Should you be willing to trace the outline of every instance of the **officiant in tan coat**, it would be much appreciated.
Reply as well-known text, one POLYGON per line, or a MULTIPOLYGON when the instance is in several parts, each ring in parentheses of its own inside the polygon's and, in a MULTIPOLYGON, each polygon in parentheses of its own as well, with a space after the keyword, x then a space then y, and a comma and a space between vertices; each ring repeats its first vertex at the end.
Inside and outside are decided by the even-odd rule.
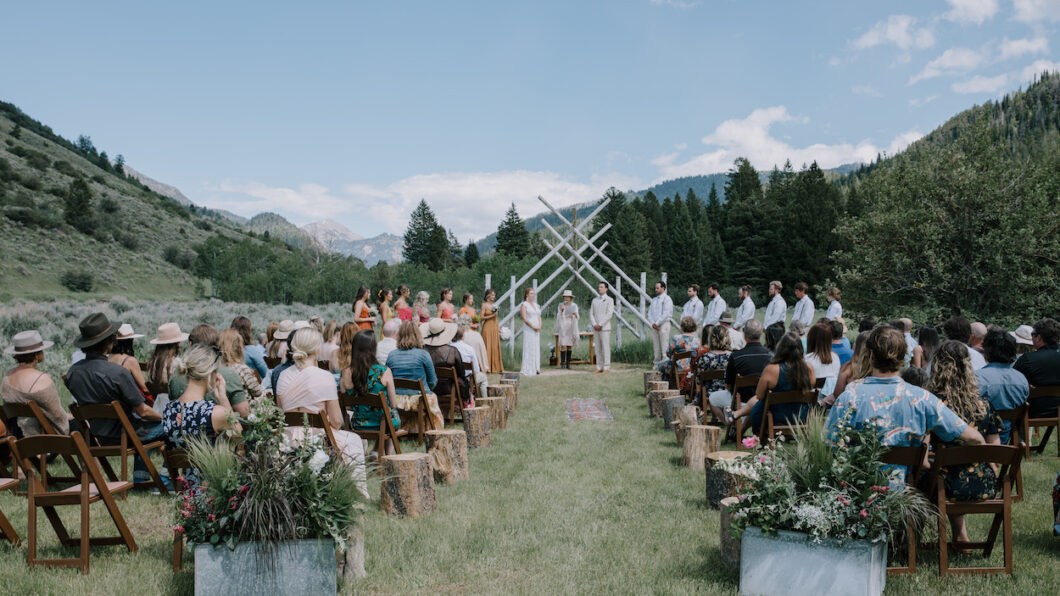
POLYGON ((611 349, 610 344, 611 322, 614 312, 614 300, 607 295, 608 287, 605 282, 599 282, 597 290, 599 295, 593 299, 590 308, 590 322, 592 326, 594 335, 594 344, 596 348, 596 362, 597 372, 608 372, 610 368, 610 355, 611 349))

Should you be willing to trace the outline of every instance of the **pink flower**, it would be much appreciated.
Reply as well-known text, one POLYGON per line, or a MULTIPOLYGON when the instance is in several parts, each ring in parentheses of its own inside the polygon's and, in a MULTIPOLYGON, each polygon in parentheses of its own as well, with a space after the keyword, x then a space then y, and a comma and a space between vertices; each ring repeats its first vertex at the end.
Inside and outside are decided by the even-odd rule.
POLYGON ((868 514, 866 510, 862 509, 859 513, 860 518, 863 519, 867 518, 868 514))
POLYGON ((850 504, 850 503, 849 499, 848 499, 842 495, 837 495, 837 499, 841 504, 845 506, 850 504))
POLYGON ((743 447, 748 448, 754 448, 758 446, 758 438, 754 436, 742 439, 742 443, 743 447))
POLYGON ((242 485, 237 493, 241 496, 246 495, 249 490, 249 485, 244 485, 243 486, 242 485))
POLYGON ((884 494, 890 491, 890 487, 888 486, 873 485, 870 489, 874 492, 884 494))
POLYGON ((177 532, 183 534, 185 531, 184 527, 181 525, 176 525, 172 528, 177 532))
POLYGON ((212 514, 208 514, 208 517, 209 521, 215 521, 216 519, 216 515, 211 513, 212 514))

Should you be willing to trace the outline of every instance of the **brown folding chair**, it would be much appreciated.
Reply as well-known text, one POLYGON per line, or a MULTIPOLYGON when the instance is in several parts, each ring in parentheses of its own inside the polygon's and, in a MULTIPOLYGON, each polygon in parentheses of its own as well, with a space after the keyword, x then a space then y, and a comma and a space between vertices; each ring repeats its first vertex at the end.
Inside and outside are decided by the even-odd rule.
MULTIPOLYGON (((24 403, 5 403, 2 410, 7 418, 31 418, 35 420, 42 430, 41 434, 54 435, 60 435, 45 415, 37 403, 32 401, 24 403)), ((52 475, 48 477, 49 483, 60 484, 77 484, 80 480, 80 470, 74 457, 67 455, 61 455, 62 459, 66 464, 70 472, 70 476, 58 476, 52 475)), ((38 462, 43 465, 47 462, 38 462)))
POLYGON ((820 377, 815 380, 814 388, 818 390, 823 389, 827 381, 827 377, 820 377))
POLYGON ((694 354, 692 351, 686 350, 675 352, 670 359, 670 372, 668 380, 671 389, 680 389, 680 380, 678 377, 678 362, 685 359, 691 359, 694 354))
POLYGON ((762 446, 768 445, 778 432, 787 436, 794 436, 795 431, 804 425, 800 423, 793 423, 777 424, 774 420, 772 409, 776 406, 790 404, 801 404, 807 406, 807 411, 817 403, 818 392, 814 390, 801 390, 777 392, 770 390, 766 393, 762 420, 758 435, 762 446))
POLYGON ((700 405, 705 417, 709 411, 712 422, 718 422, 708 404, 708 396, 705 389, 710 384, 715 381, 724 379, 725 369, 709 369, 707 370, 700 370, 693 378, 694 386, 692 394, 700 393, 700 405))
MULTIPOLYGON (((760 379, 760 375, 737 376, 732 390, 732 397, 731 410, 735 412, 743 405, 740 393, 740 388, 751 388, 752 391, 756 390, 760 379)), ((742 439, 744 433, 747 429, 744 424, 744 416, 735 421, 735 440, 738 444, 742 439)))
POLYGON ((317 366, 321 369, 326 371, 331 372, 330 361, 324 360, 317 360, 317 366))
MULTIPOLYGON (((434 425, 429 414, 429 407, 424 386, 421 379, 414 380, 398 378, 394 377, 393 381, 396 390, 408 390, 415 391, 419 394, 417 406, 415 413, 416 432, 418 439, 418 444, 422 445, 424 441, 424 435, 427 430, 442 430, 433 428, 434 425)), ((398 410, 404 424, 407 418, 411 419, 413 415, 403 410, 398 410)))
MULTIPOLYGON (((1029 460, 1030 454, 1028 432, 1028 405, 1025 403, 1017 408, 1010 410, 1000 410, 996 411, 999 417, 1003 420, 1010 422, 1010 432, 1009 445, 1018 446, 1024 449, 1023 457, 1029 460)), ((1023 489, 1022 466, 1017 472, 1015 483, 1015 493, 1013 497, 1013 502, 1019 502, 1023 500, 1024 489, 1023 489)))
POLYGON ((146 362, 140 361, 138 363, 140 370, 142 373, 146 373, 148 371, 150 362, 146 362))
MULTIPOLYGON (((176 492, 183 492, 187 486, 181 479, 186 472, 193 469, 187 451, 180 449, 172 449, 164 445, 161 450, 163 458, 176 492)), ((172 566, 173 572, 179 572, 182 568, 184 534, 174 529, 173 538, 173 547, 172 566)))
MULTIPOLYGON (((905 446, 891 447, 882 455, 881 460, 884 464, 903 466, 907 468, 906 475, 907 490, 917 490, 916 485, 927 451, 927 445, 922 443, 917 446, 905 446)), ((916 572, 916 551, 918 543, 918 529, 911 519, 906 520, 906 544, 907 562, 905 566, 887 566, 887 573, 891 575, 912 574, 916 572)), ((892 552, 896 551, 897 544, 891 544, 892 552)))
POLYGON ((934 498, 939 512, 938 523, 939 575, 979 573, 1005 573, 1011 575, 1013 567, 1012 520, 1011 512, 1012 502, 1011 488, 1019 469, 1023 451, 1021 446, 976 445, 949 448, 941 447, 935 451, 930 480, 931 490, 929 494, 934 498), (1000 465, 997 475, 1002 494, 1001 498, 978 501, 954 501, 947 498, 945 492, 945 483, 939 480, 940 471, 945 468, 964 466, 981 462, 1000 465), (981 542, 947 542, 948 515, 965 515, 969 514, 990 514, 994 516, 987 539, 981 542), (948 545, 958 549, 983 550, 984 558, 991 555, 999 530, 1003 527, 1004 566, 1000 567, 950 567, 948 545))
POLYGON ((325 410, 323 409, 316 413, 293 411, 284 412, 285 424, 288 427, 302 427, 307 425, 311 428, 322 429, 324 432, 329 449, 335 454, 339 452, 330 421, 325 410))
POLYGON ((277 358, 263 357, 264 361, 266 365, 270 370, 275 368, 281 364, 282 360, 281 358, 277 358))
MULTIPOLYGON (((0 508, 0 537, 6 539, 13 545, 18 546, 21 542, 19 537, 15 530, 0 508)), ((16 478, 0 477, 0 491, 16 488, 19 482, 16 478)), ((14 441, 13 437, 4 441, 5 445, 9 441, 14 441)))
POLYGON ((144 444, 140 439, 121 405, 118 401, 113 401, 109 404, 71 404, 70 409, 87 441, 91 453, 100 460, 100 466, 112 482, 119 479, 106 459, 107 457, 121 457, 121 480, 128 480, 128 456, 137 455, 143 460, 151 480, 133 483, 136 488, 157 487, 161 494, 166 495, 168 491, 148 453, 148 449, 157 449, 164 445, 164 440, 157 440, 144 444), (117 420, 122 430, 118 445, 103 445, 98 438, 92 435, 90 421, 102 419, 117 420))
MULTIPOLYGON (((1039 455, 1043 453, 1054 428, 1060 427, 1060 408, 1058 408, 1057 413, 1049 417, 1029 417, 1027 423, 1028 428, 1042 428, 1047 428, 1038 445, 1031 445, 1030 434, 1026 434, 1029 449, 1035 449, 1039 455)), ((1032 401, 1056 398, 1060 398, 1060 386, 1042 386, 1031 388, 1027 401, 1028 408, 1033 410, 1032 401)), ((1057 455, 1060 456, 1060 437, 1058 437, 1057 446, 1057 455)))
POLYGON ((366 395, 352 395, 344 392, 339 394, 339 399, 344 419, 344 429, 350 431, 367 440, 375 440, 376 444, 375 449, 378 455, 384 455, 385 441, 389 440, 393 444, 396 454, 402 454, 398 439, 409 434, 406 429, 394 429, 386 392, 381 392, 377 394, 370 393, 366 395), (353 428, 347 409, 358 405, 381 409, 379 428, 375 430, 353 428))
POLYGON ((71 436, 39 435, 11 442, 11 446, 19 465, 26 474, 28 487, 27 560, 29 566, 42 565, 60 567, 79 567, 83 574, 89 572, 89 545, 125 545, 130 552, 138 552, 137 544, 114 499, 114 493, 125 493, 132 488, 132 483, 127 481, 107 482, 81 434, 75 431, 71 436), (70 455, 80 460, 81 484, 62 490, 47 492, 46 468, 39 474, 33 463, 34 458, 46 458, 49 453, 70 455), (63 547, 80 547, 80 556, 76 558, 54 559, 40 559, 37 555, 37 508, 42 508, 63 547), (120 536, 92 538, 90 534, 90 504, 103 500, 120 536), (80 506, 80 537, 71 537, 56 510, 59 506, 80 506))
POLYGON ((455 367, 440 367, 436 366, 435 369, 439 381, 448 380, 451 388, 448 394, 442 393, 436 393, 440 408, 450 424, 455 424, 458 413, 461 423, 463 419, 462 414, 464 400, 459 381, 459 377, 455 367))

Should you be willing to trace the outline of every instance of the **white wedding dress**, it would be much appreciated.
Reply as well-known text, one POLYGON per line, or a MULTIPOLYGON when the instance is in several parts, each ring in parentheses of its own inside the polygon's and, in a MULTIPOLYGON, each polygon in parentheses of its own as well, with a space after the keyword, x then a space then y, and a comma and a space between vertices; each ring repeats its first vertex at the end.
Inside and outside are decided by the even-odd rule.
MULTIPOLYGON (((540 333, 524 323, 523 333, 521 375, 537 375, 540 370, 540 333)), ((541 328, 541 311, 538 304, 524 301, 520 307, 525 309, 526 318, 536 327, 541 328)))

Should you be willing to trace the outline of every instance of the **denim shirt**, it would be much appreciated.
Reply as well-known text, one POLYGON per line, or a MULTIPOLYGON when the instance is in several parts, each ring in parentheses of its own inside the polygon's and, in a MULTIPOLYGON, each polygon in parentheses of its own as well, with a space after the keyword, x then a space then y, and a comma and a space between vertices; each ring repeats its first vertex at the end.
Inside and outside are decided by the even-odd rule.
MULTIPOLYGON (((1012 410, 1024 404, 1029 396, 1029 384, 1025 376, 1010 364, 998 363, 989 363, 984 367, 975 371, 981 396, 990 403, 994 410, 1012 410)), ((1008 444, 1011 430, 1011 422, 1004 419, 1000 435, 1002 444, 1008 444)))
MULTIPOLYGON (((406 350, 396 349, 389 353, 387 358, 386 367, 390 369, 394 378, 417 380, 422 380, 426 391, 432 391, 437 384, 438 380, 436 375, 433 361, 427 351, 422 349, 410 349, 406 350)), ((397 389, 396 394, 411 394, 416 392, 411 390, 397 389)))

